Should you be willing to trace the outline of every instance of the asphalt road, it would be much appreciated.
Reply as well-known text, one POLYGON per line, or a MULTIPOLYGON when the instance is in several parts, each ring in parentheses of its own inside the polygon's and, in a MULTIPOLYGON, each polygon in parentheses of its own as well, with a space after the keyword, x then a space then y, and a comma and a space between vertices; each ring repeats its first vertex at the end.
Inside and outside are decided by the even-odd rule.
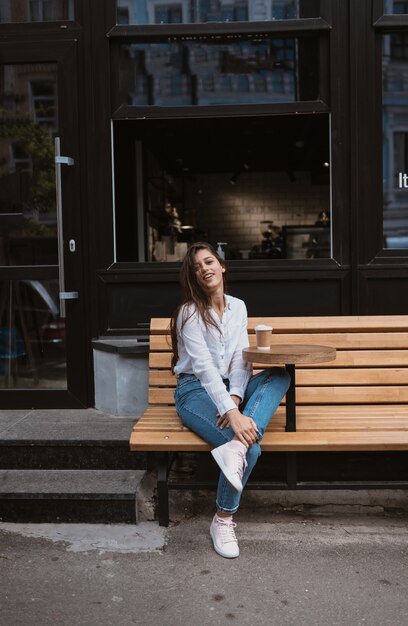
POLYGON ((0 626, 99 626, 156 625, 163 626, 236 624, 241 625, 267 625, 355 626, 359 625, 382 626, 408 625, 408 515, 338 516, 317 517, 289 514, 259 515, 255 518, 248 510, 237 517, 241 555, 239 559, 225 560, 213 552, 208 532, 209 520, 206 513, 174 523, 166 530, 151 521, 138 526, 66 525, 34 525, 0 524, 0 626))

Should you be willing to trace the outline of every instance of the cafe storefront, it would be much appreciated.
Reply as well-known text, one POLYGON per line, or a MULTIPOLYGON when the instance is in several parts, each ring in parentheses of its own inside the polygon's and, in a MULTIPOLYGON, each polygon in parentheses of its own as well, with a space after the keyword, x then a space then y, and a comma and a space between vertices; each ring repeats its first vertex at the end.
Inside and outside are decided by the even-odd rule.
POLYGON ((179 302, 178 274, 181 261, 190 242, 208 240, 227 258, 229 292, 246 300, 249 316, 406 314, 408 305, 408 2, 388 0, 67 0, 0 0, 0 378, 0 408, 94 406, 92 340, 99 337, 145 337, 151 317, 169 316, 179 302))

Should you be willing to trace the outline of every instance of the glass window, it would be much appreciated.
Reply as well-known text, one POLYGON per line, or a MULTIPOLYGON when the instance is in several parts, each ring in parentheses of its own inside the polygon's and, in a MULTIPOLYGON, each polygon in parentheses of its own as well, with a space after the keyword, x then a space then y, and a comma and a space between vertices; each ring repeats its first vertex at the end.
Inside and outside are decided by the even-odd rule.
POLYGON ((267 117, 132 121, 115 122, 115 139, 116 239, 117 261, 181 261, 189 243, 205 239, 222 248, 229 259, 306 259, 327 258, 331 256, 330 205, 329 115, 325 114, 267 117))
POLYGON ((25 280, 3 279, 0 283, 0 375, 6 387, 23 388, 66 389, 65 323, 59 316, 59 296, 56 197, 54 165, 54 135, 57 131, 57 66, 51 63, 0 65, 0 266, 25 266, 25 280), (55 278, 40 281, 30 279, 30 266, 55 266, 55 278))
POLYGON ((0 23, 44 22, 53 21, 61 21, 74 20, 74 0, 0 0, 0 23))
POLYGON ((56 202, 54 163, 54 145, 53 138, 57 130, 57 69, 55 64, 32 64, 0 65, 0 265, 57 265, 56 202))
POLYGON ((384 14, 408 14, 408 0, 384 0, 384 14))
POLYGON ((318 99, 319 93, 318 38, 268 38, 254 41, 246 38, 235 42, 227 41, 214 43, 198 42, 150 43, 124 44, 120 45, 119 80, 120 100, 132 106, 167 106, 238 104, 256 104, 318 99))
POLYGON ((400 32, 383 36, 383 145, 384 229, 384 247, 389 248, 408 248, 408 47, 401 42, 408 42, 408 32, 400 32))
POLYGON ((30 82, 30 103, 34 121, 38 124, 55 128, 56 126, 56 84, 54 80, 34 80, 30 82))
POLYGON ((16 280, 0 281, 0 290, 2 301, 0 332, 0 375, 4 387, 47 389, 67 389, 65 345, 65 323, 59 316, 59 294, 58 279, 44 281, 34 280, 16 280))
POLYGON ((196 0, 192 3, 188 0, 130 0, 117 0, 117 24, 122 23, 122 12, 126 9, 130 24, 144 24, 198 23, 219 22, 264 21, 313 17, 318 17, 320 13, 320 0, 263 0, 256 2, 249 0, 196 0))

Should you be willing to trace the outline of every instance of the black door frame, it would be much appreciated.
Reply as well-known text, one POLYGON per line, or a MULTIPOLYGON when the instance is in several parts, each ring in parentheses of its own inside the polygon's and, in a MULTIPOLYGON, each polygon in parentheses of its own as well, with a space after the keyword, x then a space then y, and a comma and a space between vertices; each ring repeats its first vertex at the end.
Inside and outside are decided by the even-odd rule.
MULTIPOLYGON (((67 291, 79 291, 80 299, 67 301, 66 334, 67 389, 36 389, 0 388, 0 408, 80 408, 89 405, 89 342, 87 336, 86 294, 83 257, 82 234, 83 226, 80 208, 80 160, 78 110, 77 39, 44 42, 36 38, 29 41, 13 37, 12 41, 0 42, 0 60, 1 64, 36 63, 53 63, 57 64, 58 96, 58 134, 61 138, 61 153, 73 158, 75 166, 62 168, 62 191, 64 219, 64 243, 65 287, 67 291), (76 240, 76 253, 68 252, 68 242, 71 238, 76 240)), ((30 278, 39 280, 58 277, 58 266, 3 266, 1 270, 2 280, 30 278)))

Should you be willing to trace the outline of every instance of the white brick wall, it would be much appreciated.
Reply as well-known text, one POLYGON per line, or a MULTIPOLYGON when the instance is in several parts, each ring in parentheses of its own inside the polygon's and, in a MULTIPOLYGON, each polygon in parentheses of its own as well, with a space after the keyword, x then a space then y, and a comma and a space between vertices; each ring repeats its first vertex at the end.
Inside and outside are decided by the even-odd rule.
POLYGON ((190 211, 189 218, 197 226, 207 231, 209 242, 226 241, 230 248, 249 249, 254 245, 260 244, 262 239, 260 221, 269 219, 275 226, 294 225, 314 225, 321 210, 330 210, 329 186, 311 184, 309 174, 304 172, 295 172, 296 180, 292 183, 285 172, 261 173, 242 172, 235 185, 230 185, 228 174, 197 175, 197 183, 186 185, 186 210, 190 211))

